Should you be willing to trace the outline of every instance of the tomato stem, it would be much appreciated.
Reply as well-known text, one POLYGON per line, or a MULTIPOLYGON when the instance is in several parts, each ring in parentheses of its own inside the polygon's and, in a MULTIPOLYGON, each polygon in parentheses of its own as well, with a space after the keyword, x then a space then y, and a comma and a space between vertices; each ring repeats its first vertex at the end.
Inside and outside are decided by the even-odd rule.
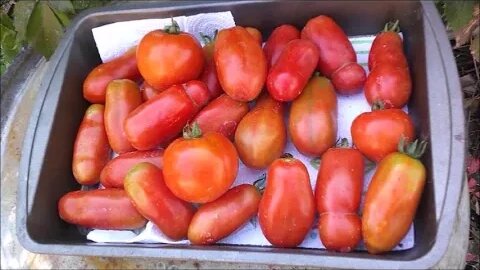
POLYGON ((389 32, 389 31, 398 33, 399 32, 400 32, 399 22, 398 18, 397 20, 389 22, 385 24, 383 32, 389 32))
POLYGON ((347 148, 349 147, 349 143, 347 138, 339 138, 339 140, 337 140, 336 146, 339 148, 347 148))
POLYGON ((402 153, 406 154, 411 157, 417 159, 419 159, 424 153, 428 144, 429 143, 425 140, 421 140, 421 141, 418 139, 413 142, 408 142, 404 136, 402 136, 398 144, 398 151, 402 153))
POLYGON ((316 169, 318 170, 320 166, 321 159, 318 157, 316 158, 312 158, 310 161, 311 166, 316 169))
POLYGON ((284 153, 281 157, 281 158, 285 158, 289 159, 293 158, 293 155, 289 153, 284 153))
POLYGON ((177 22, 171 16, 171 25, 167 25, 164 27, 164 31, 169 34, 179 34, 180 32, 180 28, 177 22))
POLYGON ((183 138, 187 139, 191 139, 198 138, 202 136, 202 132, 197 122, 192 123, 194 124, 187 124, 183 129, 183 138))
POLYGON ((212 39, 210 36, 206 35, 201 32, 199 32, 200 35, 204 44, 206 45, 210 43, 212 43, 213 40, 212 39))
POLYGON ((379 110, 381 110, 385 109, 385 105, 383 101, 379 100, 377 100, 373 102, 371 110, 374 111, 379 110))
POLYGON ((264 174, 252 184, 262 195, 265 189, 266 183, 266 174, 264 174))

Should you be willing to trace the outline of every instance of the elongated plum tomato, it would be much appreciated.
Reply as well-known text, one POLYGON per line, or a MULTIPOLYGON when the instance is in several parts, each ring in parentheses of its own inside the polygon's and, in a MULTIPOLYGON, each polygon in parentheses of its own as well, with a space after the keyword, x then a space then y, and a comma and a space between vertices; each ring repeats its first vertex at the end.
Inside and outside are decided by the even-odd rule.
POLYGON ((208 102, 209 96, 208 90, 205 84, 200 81, 190 81, 182 85, 175 85, 163 91, 151 99, 141 105, 131 112, 124 123, 126 135, 132 146, 139 150, 149 150, 153 149, 177 136, 181 131, 184 125, 193 118, 198 111, 208 102))
POLYGON ((61 219, 69 223, 95 229, 114 230, 132 230, 141 228, 147 223, 146 219, 136 210, 126 192, 122 189, 98 189, 86 191, 74 191, 66 194, 58 201, 58 211, 61 219))
POLYGON ((358 149, 348 148, 348 143, 344 138, 340 147, 332 148, 328 149, 322 156, 315 189, 315 194, 318 211, 320 215, 319 225, 318 229, 320 238, 325 247, 329 250, 344 252, 349 252, 355 248, 361 239, 361 219, 357 213, 360 203, 361 194, 363 185, 364 165, 364 158, 358 149))
POLYGON ((230 140, 219 133, 213 132, 203 134, 195 122, 193 125, 187 125, 184 129, 184 135, 170 144, 165 151, 164 156, 163 173, 166 184, 171 191, 179 198, 189 202, 200 203, 204 203, 214 201, 226 192, 230 187, 236 178, 238 171, 238 155, 234 146, 230 140))
POLYGON ((249 167, 258 169, 265 168, 269 165, 282 154, 286 143, 286 128, 283 119, 283 104, 271 98, 268 93, 264 93, 258 100, 256 105, 250 112, 246 114, 240 122, 235 133, 235 145, 239 155, 244 164, 249 167))
POLYGON ((142 102, 142 100, 139 89, 136 83, 130 80, 114 80, 109 83, 107 87, 104 118, 105 116, 105 128, 110 145, 113 151, 117 153, 122 153, 135 150, 128 140, 125 133, 124 127, 124 123, 129 113, 139 106, 142 102))
POLYGON ((324 77, 314 76, 310 80, 300 96, 292 102, 288 126, 288 130, 293 143, 299 152, 305 155, 314 156, 319 156, 329 148, 334 145, 337 134, 337 98, 333 87, 328 79, 324 77))
POLYGON ((156 89, 164 89, 176 84, 181 84, 198 78, 203 70, 205 61, 201 46, 197 40, 190 33, 181 32, 177 23, 172 18, 172 25, 167 26, 164 30, 155 30, 145 35, 141 40, 137 49, 137 56, 138 68, 145 81, 156 89))
POLYGON ((404 67, 399 67, 387 64, 376 65, 376 66, 369 74, 365 84, 365 96, 368 102, 372 105, 376 102, 380 102, 384 103, 385 108, 401 108, 406 105, 410 97, 412 90, 412 86, 409 69, 404 67))
POLYGON ((102 104, 105 103, 105 98, 107 86, 112 80, 119 79, 129 79, 135 81, 139 80, 141 77, 140 73, 137 67, 136 51, 136 47, 133 47, 124 54, 107 62, 101 64, 94 68, 88 75, 83 84, 83 94, 85 99, 92 103, 98 103, 102 104))
POLYGON ((165 235, 174 240, 184 239, 187 235, 189 225, 194 213, 194 209, 192 205, 176 197, 167 187, 164 182, 161 169, 150 163, 146 162, 136 165, 128 171, 124 184, 125 190, 136 208, 141 214, 156 225, 165 235))
POLYGON ((104 124, 104 105, 96 104, 92 104, 87 110, 80 125, 74 145, 72 168, 73 174, 78 183, 82 185, 90 185, 98 183, 101 171, 108 161, 111 152, 104 124))
POLYGON ((377 254, 390 251, 402 240, 408 231, 412 223, 422 195, 426 180, 426 171, 424 165, 418 160, 426 149, 426 141, 421 142, 415 141, 411 146, 404 148, 400 142, 399 152, 391 153, 381 160, 369 185, 365 198, 365 203, 362 218, 362 231, 364 242, 369 253, 377 254))
POLYGON ((264 85, 267 71, 266 60, 261 47, 252 35, 243 27, 238 26, 221 30, 218 34, 215 44, 214 57, 218 77, 220 84, 225 92, 231 97, 236 100, 243 101, 250 101, 256 98, 260 93, 264 85))
POLYGON ((313 224, 315 215, 315 201, 311 186, 308 172, 304 164, 300 161, 290 156, 290 157, 281 158, 274 161, 267 170, 266 187, 259 206, 259 222, 262 232, 271 244, 278 247, 295 247, 301 244, 307 234, 310 230, 313 224))
POLYGON ((233 140, 236 129, 240 121, 247 113, 249 109, 247 103, 235 100, 225 94, 223 94, 211 102, 196 115, 192 122, 197 122, 202 132, 217 132, 222 134, 231 140, 233 140))
POLYGON ((403 43, 402 39, 399 34, 400 29, 398 25, 398 20, 395 22, 390 22, 386 24, 384 30, 376 36, 373 42, 369 53, 368 62, 368 66, 370 71, 374 69, 377 65, 381 65, 386 64, 398 67, 403 67, 407 69, 408 65, 403 49, 403 43))
POLYGON ((309 79, 313 73, 317 64, 319 56, 318 50, 315 44, 308 40, 297 39, 289 42, 284 48, 277 61, 269 71, 266 84, 268 91, 273 98, 280 101, 291 101, 298 97, 307 84, 309 79))
POLYGON ((107 188, 123 188, 124 184, 124 180, 127 173, 134 165, 144 162, 148 162, 156 166, 161 169, 163 166, 163 149, 155 149, 157 150, 141 151, 134 151, 121 154, 117 156, 108 162, 105 166, 101 172, 100 177, 100 181, 103 186, 107 188))
POLYGON ((190 224, 188 231, 188 238, 192 244, 205 245, 212 244, 226 237, 239 228, 255 215, 256 215, 261 196, 260 192, 253 185, 247 184, 242 184, 231 189, 216 200, 202 205, 195 214, 190 224))
POLYGON ((263 48, 266 57, 269 70, 275 64, 287 43, 292 40, 300 38, 300 31, 295 27, 291 25, 286 24, 278 27, 273 30, 266 42, 263 48))
POLYGON ((202 35, 205 44, 203 47, 203 51, 205 59, 205 66, 203 71, 199 79, 206 84, 208 89, 210 93, 210 100, 212 100, 224 93, 218 80, 218 77, 215 65, 214 56, 215 39, 213 39, 206 35, 202 35))
POLYGON ((353 143, 359 151, 363 153, 368 158, 373 161, 378 162, 388 154, 396 151, 398 143, 402 137, 407 141, 411 141, 414 137, 415 133, 414 126, 412 121, 408 114, 400 109, 379 109, 371 112, 365 112, 356 117, 352 123, 351 132, 353 143))
POLYGON ((331 18, 325 15, 321 15, 314 18, 310 19, 302 30, 301 35, 301 39, 308 39, 317 45, 320 53, 318 64, 318 69, 322 74, 331 79, 336 91, 341 94, 353 94, 361 91, 366 79, 366 75, 365 71, 357 62, 357 57, 352 45, 347 36, 340 26, 331 18))

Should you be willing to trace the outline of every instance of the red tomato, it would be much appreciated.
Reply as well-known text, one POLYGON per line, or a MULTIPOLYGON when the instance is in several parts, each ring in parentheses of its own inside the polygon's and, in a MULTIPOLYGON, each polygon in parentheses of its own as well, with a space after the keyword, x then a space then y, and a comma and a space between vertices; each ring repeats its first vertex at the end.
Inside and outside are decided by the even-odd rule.
POLYGON ((241 119, 246 115, 249 110, 248 103, 237 101, 225 94, 223 94, 211 102, 197 114, 192 122, 197 122, 202 132, 218 132, 230 139, 233 140, 237 126, 241 119))
POLYGON ((80 125, 74 145, 72 168, 73 174, 78 183, 82 185, 90 185, 98 183, 101 171, 110 158, 110 149, 104 123, 104 105, 94 104, 88 108, 80 125))
POLYGON ((208 100, 208 91, 204 83, 199 81, 192 81, 182 85, 175 85, 165 90, 153 98, 144 103, 130 113, 125 122, 125 131, 128 139, 135 148, 139 150, 150 150, 171 139, 180 133, 184 125, 193 118, 196 113, 205 105, 208 100))
POLYGON ((314 70, 317 64, 319 56, 318 50, 315 44, 308 40, 297 39, 289 42, 284 48, 277 61, 269 71, 266 85, 268 91, 273 98, 280 101, 291 101, 298 97, 306 85, 314 70))
POLYGON ((137 67, 136 52, 136 48, 134 47, 119 57, 95 67, 88 75, 83 84, 83 94, 85 99, 92 103, 104 103, 105 99, 106 89, 109 82, 116 79, 129 79, 135 81, 139 80, 141 77, 137 67))
POLYGON ((239 155, 244 164, 249 167, 258 169, 265 168, 269 165, 276 159, 282 155, 286 142, 286 128, 283 119, 283 107, 282 103, 274 100, 266 93, 259 98, 256 106, 248 113, 246 114, 240 122, 235 133, 235 145, 239 155))
POLYGON ((192 244, 205 245, 212 244, 224 238, 232 233, 239 228, 249 220, 256 215, 261 197, 260 193, 253 185, 243 184, 233 188, 216 200, 202 205, 195 214, 190 224, 188 231, 188 238, 192 244))
POLYGON ((218 133, 213 132, 202 135, 198 125, 194 124, 193 126, 187 126, 184 130, 184 138, 179 138, 169 145, 165 151, 164 156, 164 167, 163 172, 166 184, 169 188, 177 197, 189 202, 200 203, 204 203, 216 200, 228 190, 236 178, 238 171, 238 156, 234 146, 226 137, 218 133))
MULTIPOLYGON (((371 182, 366 193, 362 219, 362 228, 364 241, 369 253, 377 254, 390 251, 403 239, 412 223, 422 195, 426 180, 426 171, 424 166, 418 159, 423 153, 426 146, 426 142, 419 143, 415 141, 413 149, 408 149, 407 153, 397 152, 392 153, 387 156, 379 163, 371 182)), ((402 147, 399 147, 402 152, 402 147)))
POLYGON ((113 151, 117 153, 122 153, 135 150, 128 140, 125 134, 124 125, 125 120, 130 112, 132 111, 142 103, 142 99, 136 83, 130 80, 113 80, 107 87, 104 118, 105 118, 105 128, 110 145, 113 151))
POLYGON ((309 20, 303 29, 301 35, 302 39, 308 39, 315 43, 319 49, 320 55, 318 63, 318 70, 327 77, 332 78, 332 82, 338 92, 342 94, 352 94, 360 91, 365 82, 366 75, 364 70, 357 62, 356 54, 351 43, 346 35, 339 25, 331 18, 327 16, 321 15, 309 20), (337 72, 336 76, 332 75, 337 72))
POLYGON ((349 252, 357 246, 361 238, 361 223, 360 218, 357 213, 359 207, 363 184, 364 168, 364 163, 362 154, 357 149, 340 147, 328 149, 322 156, 315 189, 315 194, 318 211, 320 215, 319 230, 319 235, 322 242, 328 250, 332 250, 344 252, 349 252))
POLYGON ((332 83, 338 93, 345 95, 352 95, 361 92, 367 78, 366 73, 362 66, 356 63, 348 63, 343 66, 335 71, 331 76, 332 83))
POLYGON ((144 217, 135 209, 125 191, 121 189, 98 189, 87 191, 74 191, 66 194, 58 201, 58 211, 61 219, 69 223, 95 229, 116 230, 132 230, 141 228, 147 223, 144 217))
POLYGON ((267 172, 266 187, 259 206, 259 223, 263 233, 269 242, 273 245, 279 247, 295 247, 302 243, 305 237, 312 227, 315 215, 315 202, 309 179, 308 171, 301 161, 290 157, 275 160, 269 167, 267 172))
POLYGON ((144 80, 140 86, 140 90, 142 97, 142 99, 144 102, 149 100, 164 90, 166 89, 158 90, 154 88, 145 81, 144 80))
POLYGON ((286 24, 278 27, 273 30, 266 42, 263 48, 265 55, 267 60, 268 68, 269 69, 275 64, 284 48, 290 40, 299 39, 300 37, 300 31, 295 27, 291 25, 286 24))
POLYGON ((267 70, 266 64, 266 60, 261 47, 249 32, 242 27, 237 26, 228 29, 224 29, 219 32, 215 44, 214 58, 219 81, 224 91, 235 100, 244 101, 250 101, 256 98, 260 93, 265 82, 267 70))
POLYGON ((290 110, 290 114, 288 128, 291 139, 298 151, 305 155, 314 156, 319 156, 335 143, 337 134, 337 100, 335 92, 330 82, 327 78, 323 77, 314 76, 309 82, 299 97, 292 102, 290 110))
POLYGON ((411 94, 412 89, 412 85, 408 68, 395 66, 386 64, 378 65, 370 72, 365 84, 365 95, 367 100, 371 105, 376 102, 383 102, 386 108, 401 108, 406 105, 411 94))
POLYGON ((403 67, 407 68, 408 64, 405 56, 403 50, 403 43, 401 38, 398 33, 400 30, 398 26, 398 20, 393 23, 389 23, 385 26, 384 31, 377 35, 372 44, 370 51, 368 60, 368 64, 369 70, 373 70, 377 65, 381 65, 386 64, 399 67, 403 67))
POLYGON ((261 32, 257 29, 252 27, 245 27, 245 31, 246 29, 254 38, 258 43, 261 47, 262 43, 262 36, 261 32))
POLYGON ((144 162, 136 165, 127 173, 124 184, 125 190, 136 208, 141 214, 156 225, 165 235, 174 240, 184 239, 187 235, 189 225, 194 213, 194 209, 189 203, 185 202, 174 196, 165 184, 161 169, 150 163, 144 162))
POLYGON ((218 80, 217 73, 215 65, 214 57, 214 53, 215 41, 209 37, 203 36, 205 43, 203 50, 204 55, 205 59, 205 67, 200 78, 200 80, 204 82, 207 86, 210 93, 210 100, 212 100, 224 93, 222 89, 218 80))
POLYGON ((156 166, 161 169, 163 166, 163 149, 157 149, 159 150, 141 151, 135 151, 122 154, 114 158, 107 163, 101 172, 100 177, 100 181, 103 186, 109 188, 113 187, 116 188, 123 188, 124 184, 124 179, 128 171, 136 164, 144 162, 148 162, 156 166))
POLYGON ((412 140, 415 134, 413 122, 405 112, 399 109, 385 109, 383 110, 375 110, 371 112, 365 112, 356 117, 352 123, 351 130, 353 144, 368 158, 373 161, 378 162, 388 154, 396 151, 399 142, 402 136, 408 141, 412 140))
POLYGON ((163 30, 155 30, 145 35, 141 40, 137 49, 137 54, 138 68, 145 81, 156 89, 164 89, 175 84, 180 84, 198 78, 203 70, 205 61, 201 47, 198 41, 192 35, 180 31, 178 25, 172 18, 172 25, 163 30))

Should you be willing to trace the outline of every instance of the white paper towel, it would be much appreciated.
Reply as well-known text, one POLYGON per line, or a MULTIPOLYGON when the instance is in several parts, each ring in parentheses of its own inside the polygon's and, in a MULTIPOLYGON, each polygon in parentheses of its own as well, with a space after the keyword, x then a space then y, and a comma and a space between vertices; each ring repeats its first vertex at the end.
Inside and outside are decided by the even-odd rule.
MULTIPOLYGON (((142 36, 152 30, 162 28, 171 19, 150 19, 144 20, 123 22, 111 24, 99 27, 92 30, 101 58, 105 61, 121 54, 138 43, 142 36)), ((145 228, 139 233, 128 231, 93 230, 88 233, 87 239, 95 242, 136 243, 164 243, 187 244, 189 240, 177 241, 169 240, 153 223, 148 222, 145 228)), ((199 39, 198 33, 202 32, 211 36, 215 30, 231 27, 235 25, 233 18, 230 12, 200 14, 188 17, 175 17, 182 30, 194 34, 199 39)), ((350 126, 356 116, 364 112, 370 111, 370 107, 363 94, 349 96, 338 96, 338 137, 346 138, 351 142, 350 126)), ((237 231, 219 242, 222 243, 236 245, 249 245, 266 246, 270 245, 262 233, 257 222, 257 218, 253 218, 237 231)), ((358 61, 367 71, 368 55, 374 36, 349 37, 356 52, 358 61)), ((265 170, 255 170, 247 168, 240 161, 239 173, 233 186, 245 183, 252 183, 264 175, 265 170)), ((304 156, 298 152, 289 139, 284 152, 290 153, 305 164, 309 172, 312 188, 315 184, 317 171, 310 163, 311 158, 304 156)), ((316 221, 312 229, 303 242, 299 247, 319 249, 324 247, 319 239, 316 221)), ((414 230, 412 225, 407 235, 395 249, 400 250, 411 248, 414 244, 414 230)), ((365 175, 364 184, 364 193, 365 191, 375 170, 372 170, 365 175)), ((357 249, 361 250, 365 249, 362 242, 357 249)))

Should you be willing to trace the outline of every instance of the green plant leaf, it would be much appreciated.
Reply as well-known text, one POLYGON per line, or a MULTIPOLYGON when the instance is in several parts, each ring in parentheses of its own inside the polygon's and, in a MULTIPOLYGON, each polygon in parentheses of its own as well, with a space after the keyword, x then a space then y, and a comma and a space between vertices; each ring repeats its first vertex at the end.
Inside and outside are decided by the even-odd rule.
POLYGON ((63 29, 62 25, 46 2, 42 1, 38 2, 33 11, 27 27, 26 38, 36 51, 37 51, 43 55, 48 59, 54 52, 60 40, 63 33, 63 29))
POLYGON ((61 11, 57 11, 59 10, 52 9, 57 18, 61 23, 63 27, 67 27, 70 23, 70 19, 69 16, 61 11))
POLYGON ((77 12, 80 11, 90 8, 99 7, 107 4, 111 0, 75 0, 71 2, 73 3, 74 8, 77 12))
POLYGON ((0 11, 0 21, 1 25, 2 25, 7 28, 13 30, 15 30, 15 28, 13 24, 13 20, 5 13, 6 12, 0 11))
POLYGON ((448 26, 454 31, 456 31, 463 27, 472 19, 473 13, 473 8, 476 1, 461 0, 463 1, 445 1, 445 15, 448 26))
POLYGON ((480 37, 478 34, 472 41, 470 45, 470 50, 473 57, 475 61, 480 62, 480 37))
POLYGON ((68 15, 72 15, 76 12, 75 11, 74 7, 71 1, 67 0, 49 0, 48 3, 49 7, 55 12, 58 11, 68 15))
POLYGON ((26 34, 27 30, 27 25, 28 27, 30 17, 36 5, 36 1, 30 0, 26 0, 24 1, 17 1, 15 4, 13 14, 13 23, 17 32, 17 38, 22 41, 25 39, 26 34))
POLYGON ((12 29, 8 28, 2 24, 0 26, 0 40, 1 38, 0 47, 0 63, 1 61, 0 69, 0 73, 3 74, 3 73, 11 63, 19 51, 19 47, 16 38, 16 32, 12 29))

